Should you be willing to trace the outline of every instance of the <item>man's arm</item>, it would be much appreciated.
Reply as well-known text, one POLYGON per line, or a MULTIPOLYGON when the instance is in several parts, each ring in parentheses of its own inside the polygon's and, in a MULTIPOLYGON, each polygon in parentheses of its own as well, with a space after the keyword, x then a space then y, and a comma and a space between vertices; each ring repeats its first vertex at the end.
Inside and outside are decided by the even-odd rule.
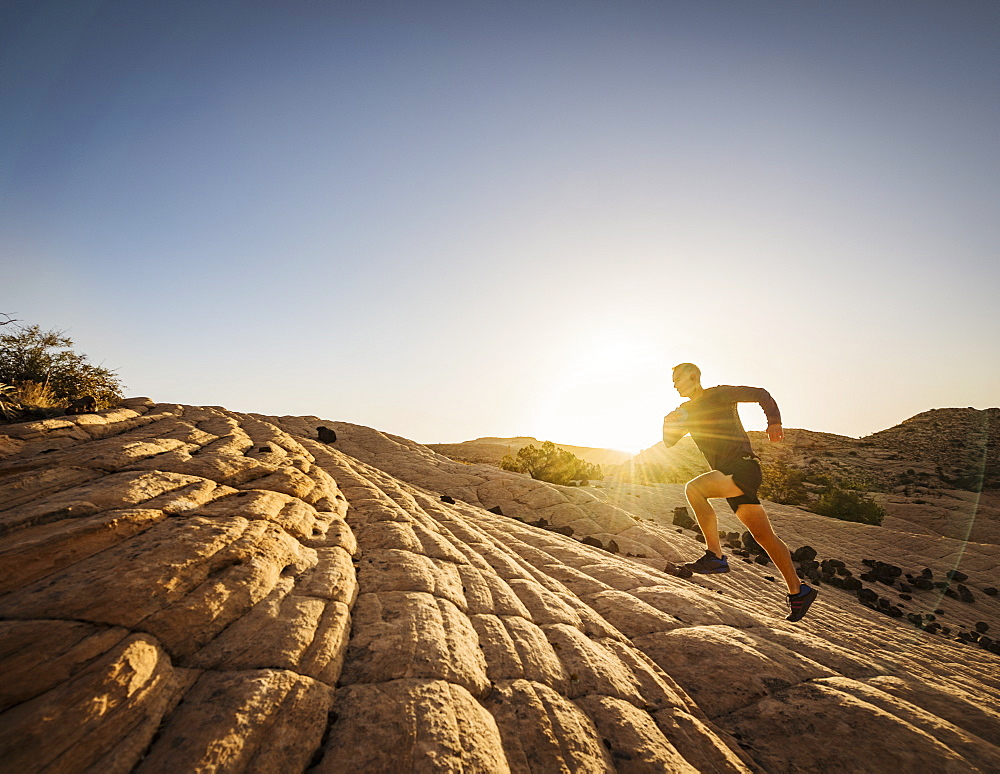
POLYGON ((766 431, 770 441, 777 442, 783 440, 783 433, 780 412, 776 402, 767 390, 761 388, 741 386, 737 387, 729 387, 730 392, 728 397, 736 402, 757 402, 764 411, 768 424, 766 431))
POLYGON ((666 447, 671 447, 677 443, 688 431, 685 425, 688 417, 688 413, 685 409, 679 408, 665 416, 663 424, 663 441, 666 447))

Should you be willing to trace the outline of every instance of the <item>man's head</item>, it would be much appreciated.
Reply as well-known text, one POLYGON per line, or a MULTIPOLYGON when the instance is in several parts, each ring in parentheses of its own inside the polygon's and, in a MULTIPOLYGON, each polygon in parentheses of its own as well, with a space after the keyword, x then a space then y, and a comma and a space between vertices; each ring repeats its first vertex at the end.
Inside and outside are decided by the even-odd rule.
POLYGON ((701 373, 699 368, 695 365, 691 363, 683 363, 673 367, 673 385, 681 397, 692 397, 701 387, 700 383, 701 373))

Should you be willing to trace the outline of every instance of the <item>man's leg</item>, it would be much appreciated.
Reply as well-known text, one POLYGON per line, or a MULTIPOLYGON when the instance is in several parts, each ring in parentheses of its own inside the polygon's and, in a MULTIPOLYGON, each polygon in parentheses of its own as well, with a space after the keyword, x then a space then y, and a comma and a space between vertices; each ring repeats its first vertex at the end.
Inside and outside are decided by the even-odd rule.
POLYGON ((776 536, 764 509, 760 504, 742 504, 737 509, 736 516, 748 529, 753 537, 767 553, 785 580, 789 593, 793 595, 799 592, 801 584, 793 565, 789 550, 784 542, 776 536))
POLYGON ((690 505, 694 512, 706 543, 706 547, 718 557, 722 557, 721 543, 719 538, 717 517, 713 508, 707 499, 722 497, 735 497, 743 494, 730 476, 717 471, 711 471, 689 481, 685 488, 685 494, 690 505))

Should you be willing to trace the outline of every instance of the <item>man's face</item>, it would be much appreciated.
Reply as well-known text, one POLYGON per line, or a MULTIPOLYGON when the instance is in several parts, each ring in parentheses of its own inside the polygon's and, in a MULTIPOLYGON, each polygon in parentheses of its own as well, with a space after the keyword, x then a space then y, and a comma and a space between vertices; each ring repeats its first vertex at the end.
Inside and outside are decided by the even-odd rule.
POLYGON ((673 385, 681 397, 691 397, 698 384, 698 380, 690 370, 683 369, 673 373, 673 385))

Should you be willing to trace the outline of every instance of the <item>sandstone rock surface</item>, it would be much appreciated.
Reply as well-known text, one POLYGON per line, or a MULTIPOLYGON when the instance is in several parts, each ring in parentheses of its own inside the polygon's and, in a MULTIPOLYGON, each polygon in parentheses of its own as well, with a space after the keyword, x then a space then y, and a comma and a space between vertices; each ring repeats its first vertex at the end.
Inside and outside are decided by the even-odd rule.
MULTIPOLYGON (((997 546, 909 529, 902 523, 880 528, 833 521, 786 506, 772 509, 777 529, 793 547, 806 543, 861 574, 867 556, 940 578, 961 567, 974 602, 951 598, 936 586, 901 601, 899 588, 873 583, 879 595, 969 634, 962 642, 860 604, 855 596, 826 584, 810 615, 798 625, 784 622, 783 589, 760 564, 735 562, 729 576, 682 579, 663 572, 667 562, 690 559, 702 550, 693 537, 670 524, 673 508, 684 503, 680 485, 557 487, 483 465, 460 464, 406 439, 351 424, 310 417, 270 417, 136 399, 113 411, 0 427, 0 754, 9 770, 178 771, 744 772, 749 771, 995 771, 1000 769, 1000 658, 981 642, 1000 627, 1000 601, 981 590, 997 584, 997 546), (337 440, 320 441, 316 428, 327 427, 337 440), (807 732, 811 745, 788 743, 807 732)), ((719 508, 723 529, 740 527, 719 508)))

